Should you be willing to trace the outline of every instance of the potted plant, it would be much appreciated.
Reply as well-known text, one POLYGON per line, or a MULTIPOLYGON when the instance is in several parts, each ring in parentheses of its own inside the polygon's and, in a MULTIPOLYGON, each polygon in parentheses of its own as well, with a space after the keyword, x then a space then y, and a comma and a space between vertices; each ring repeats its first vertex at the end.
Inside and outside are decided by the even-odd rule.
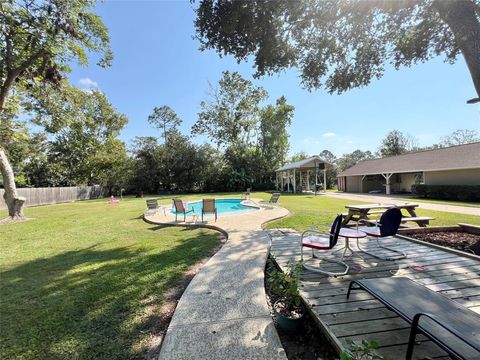
POLYGON ((271 292, 277 298, 273 306, 277 323, 282 330, 288 333, 294 333, 298 331, 305 311, 298 288, 298 284, 301 273, 303 269, 301 262, 288 261, 287 271, 283 272, 277 269, 274 265, 270 267, 270 273, 268 278, 268 282, 271 292))

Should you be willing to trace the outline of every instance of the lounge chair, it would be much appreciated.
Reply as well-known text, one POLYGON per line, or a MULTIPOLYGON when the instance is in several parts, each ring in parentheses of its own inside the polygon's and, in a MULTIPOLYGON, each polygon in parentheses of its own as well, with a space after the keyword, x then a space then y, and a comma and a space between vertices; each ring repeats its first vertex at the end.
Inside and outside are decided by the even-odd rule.
POLYGON ((357 224, 357 230, 366 233, 368 236, 375 237, 379 247, 398 254, 397 256, 392 257, 388 256, 384 257, 367 251, 361 248, 357 238, 357 247, 363 252, 382 260, 394 260, 406 258, 406 254, 402 251, 384 246, 380 245, 379 239, 385 237, 392 236, 396 234, 401 223, 402 219, 402 214, 399 208, 390 208, 381 215, 380 219, 375 224, 375 226, 369 227, 358 227, 358 223, 364 222, 360 219, 357 224))
POLYGON ((186 214, 190 213, 194 213, 194 210, 192 209, 189 210, 185 209, 183 202, 181 199, 173 199, 173 202, 175 210, 175 221, 177 221, 177 217, 179 213, 183 213, 184 217, 184 223, 186 220, 186 214))
POLYGON ((336 263, 341 265, 346 269, 342 272, 335 272, 323 270, 321 268, 308 264, 308 261, 317 258, 313 250, 321 250, 325 251, 330 250, 337 244, 343 218, 340 213, 335 219, 331 226, 330 233, 326 234, 316 230, 318 224, 302 233, 300 242, 301 252, 301 259, 304 268, 310 271, 333 276, 346 275, 349 270, 349 266, 341 260, 332 259, 328 258, 324 258, 324 261, 336 263), (311 248, 312 255, 310 259, 304 261, 303 247, 311 248))
POLYGON ((278 203, 278 201, 280 197, 281 194, 279 193, 273 193, 269 201, 267 202, 270 204, 274 204, 278 203))
POLYGON ((148 214, 157 212, 163 210, 165 217, 166 215, 166 211, 164 206, 159 206, 157 199, 147 199, 146 202, 147 208, 147 212, 148 214))
POLYGON ((270 196, 272 197, 267 201, 263 200, 259 202, 261 203, 264 204, 277 204, 280 196, 282 194, 278 193, 274 193, 270 196))
POLYGON ((347 293, 348 300, 352 291, 361 289, 366 291, 411 325, 410 333, 405 359, 410 360, 413 354, 417 333, 421 333, 434 342, 450 355, 454 359, 467 359, 471 360, 480 358, 480 333, 479 329, 480 317, 477 313, 439 293, 431 290, 407 278, 401 277, 382 278, 355 280, 351 281, 347 293))
POLYGON ((242 198, 244 199, 248 199, 250 198, 251 188, 247 188, 246 192, 243 193, 242 198))
POLYGON ((215 222, 217 219, 217 209, 215 203, 215 199, 203 199, 202 202, 202 215, 201 213, 202 223, 203 221, 203 215, 207 213, 211 213, 215 214, 215 222))

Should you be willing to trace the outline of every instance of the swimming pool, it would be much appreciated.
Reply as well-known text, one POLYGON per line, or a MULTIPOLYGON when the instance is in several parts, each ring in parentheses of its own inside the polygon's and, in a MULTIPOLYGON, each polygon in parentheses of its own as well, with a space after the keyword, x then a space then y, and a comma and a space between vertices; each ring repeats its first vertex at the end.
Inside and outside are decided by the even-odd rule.
MULTIPOLYGON (((215 202, 217 210, 218 215, 230 215, 242 213, 250 212, 258 210, 258 207, 251 206, 247 206, 242 204, 243 199, 216 199, 215 202)), ((195 215, 201 215, 202 207, 202 200, 198 201, 191 201, 193 202, 184 201, 185 208, 189 210, 193 208, 195 215)), ((175 214, 174 208, 172 208, 171 213, 175 214)), ((186 215, 191 217, 192 212, 186 215)))

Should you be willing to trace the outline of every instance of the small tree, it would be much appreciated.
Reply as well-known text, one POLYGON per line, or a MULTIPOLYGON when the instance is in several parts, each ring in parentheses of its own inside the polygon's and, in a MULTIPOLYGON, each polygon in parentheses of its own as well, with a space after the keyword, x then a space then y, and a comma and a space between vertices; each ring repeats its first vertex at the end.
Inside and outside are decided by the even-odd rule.
POLYGON ((198 119, 192 128, 193 135, 206 135, 218 146, 228 146, 240 143, 250 145, 256 140, 256 133, 260 110, 259 104, 267 98, 268 94, 263 88, 254 86, 252 82, 241 77, 240 73, 225 71, 222 78, 219 82, 218 88, 211 87, 210 98, 208 101, 201 101, 201 107, 202 111, 198 114, 198 119))
POLYGON ((168 133, 177 129, 181 125, 182 121, 175 112, 175 111, 168 106, 165 105, 160 107, 155 107, 152 114, 148 118, 149 123, 158 128, 162 130, 162 135, 164 138, 164 143, 167 144, 168 140, 168 133))
POLYGON ((374 155, 369 151, 368 150, 364 152, 358 149, 351 153, 343 154, 342 157, 338 158, 336 162, 338 169, 340 172, 345 170, 351 167, 357 163, 361 161, 373 159, 374 155))
POLYGON ((263 176, 269 176, 273 174, 276 169, 282 165, 287 156, 289 148, 289 136, 287 130, 291 123, 294 112, 294 106, 287 104, 286 98, 283 96, 276 101, 276 106, 268 105, 260 111, 259 138, 258 147, 261 154, 261 161, 263 176))
POLYGON ((480 141, 480 137, 479 132, 475 130, 463 129, 459 129, 454 131, 449 135, 442 138, 440 145, 443 146, 450 146, 466 144, 475 142, 480 141))
POLYGON ((331 166, 327 165, 326 170, 326 179, 327 181, 326 188, 332 188, 335 186, 337 179, 337 169, 335 165, 336 161, 336 158, 334 154, 330 151, 325 149, 319 154, 320 157, 331 164, 333 165, 331 166))
POLYGON ((416 148, 416 139, 409 135, 406 135, 401 132, 397 130, 393 130, 386 135, 382 141, 379 151, 382 157, 400 155, 413 150, 416 148))

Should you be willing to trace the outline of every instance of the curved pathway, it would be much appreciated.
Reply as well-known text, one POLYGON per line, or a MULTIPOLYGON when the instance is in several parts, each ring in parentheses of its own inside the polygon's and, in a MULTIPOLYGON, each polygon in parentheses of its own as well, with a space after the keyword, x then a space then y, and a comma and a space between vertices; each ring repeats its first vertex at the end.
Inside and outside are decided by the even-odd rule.
MULTIPOLYGON (((217 222, 210 220, 205 225, 220 228, 228 233, 228 240, 223 246, 202 268, 195 276, 183 294, 177 306, 163 342, 159 358, 163 360, 198 359, 283 359, 287 359, 271 318, 264 289, 264 270, 270 239, 266 232, 262 231, 262 223, 288 215, 288 211, 280 207, 262 207, 260 210, 245 214, 219 217, 217 222)), ((174 223, 174 216, 158 214, 145 217, 146 222, 167 225, 197 226, 203 223, 183 222, 174 223)))

